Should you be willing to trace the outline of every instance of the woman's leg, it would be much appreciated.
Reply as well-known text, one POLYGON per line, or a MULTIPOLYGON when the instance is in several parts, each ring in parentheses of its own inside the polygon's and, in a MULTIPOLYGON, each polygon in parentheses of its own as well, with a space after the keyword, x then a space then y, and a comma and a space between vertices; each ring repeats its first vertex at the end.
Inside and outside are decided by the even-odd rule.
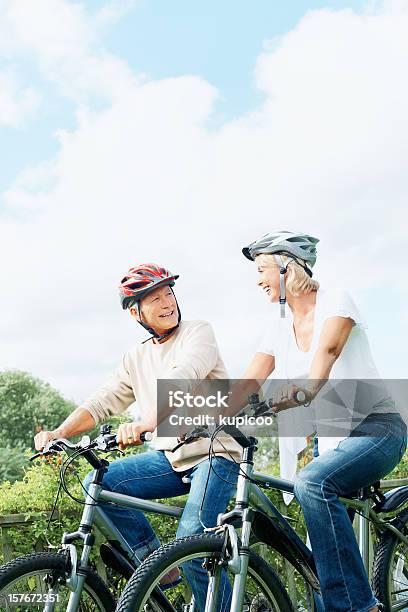
MULTIPOLYGON (((156 499, 181 495, 188 492, 189 487, 181 481, 183 474, 175 472, 163 452, 159 451, 148 451, 111 462, 103 479, 103 487, 111 491, 146 499, 156 499)), ((160 543, 149 522, 142 511, 122 507, 101 502, 101 508, 117 527, 139 560, 143 559, 160 545, 160 543)), ((84 487, 88 490, 88 485, 92 478, 94 472, 89 472, 84 481, 84 487)))
POLYGON ((341 442, 335 450, 329 450, 315 459, 299 473, 295 483, 295 496, 299 501, 303 511, 312 546, 321 587, 325 608, 329 612, 367 612, 375 607, 377 602, 371 590, 352 526, 345 507, 339 500, 339 496, 349 494, 380 479, 390 472, 400 460, 406 444, 406 429, 402 420, 397 415, 385 414, 368 416, 350 437, 341 442))

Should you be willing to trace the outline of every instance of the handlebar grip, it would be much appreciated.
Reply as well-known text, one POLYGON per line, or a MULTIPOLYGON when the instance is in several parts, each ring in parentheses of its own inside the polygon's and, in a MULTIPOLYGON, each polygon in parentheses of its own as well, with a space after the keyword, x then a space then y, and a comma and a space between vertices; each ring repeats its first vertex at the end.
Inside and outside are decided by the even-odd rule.
POLYGON ((149 442, 153 439, 153 435, 152 432, 146 431, 148 432, 142 432, 140 435, 140 440, 143 442, 149 442))
POLYGON ((297 402, 301 403, 305 402, 306 398, 306 394, 303 390, 299 390, 295 392, 294 398, 297 402))
POLYGON ((223 431, 235 439, 238 444, 243 448, 248 448, 252 445, 251 442, 245 434, 239 430, 236 426, 232 425, 226 425, 222 427, 223 431))

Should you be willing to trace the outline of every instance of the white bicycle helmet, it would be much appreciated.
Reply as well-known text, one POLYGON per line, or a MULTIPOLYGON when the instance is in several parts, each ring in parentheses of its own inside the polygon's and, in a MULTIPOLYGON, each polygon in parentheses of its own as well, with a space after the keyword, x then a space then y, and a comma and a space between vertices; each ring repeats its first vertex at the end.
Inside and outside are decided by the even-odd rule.
POLYGON ((286 290, 284 279, 288 265, 291 261, 295 261, 302 266, 311 278, 313 274, 311 269, 314 265, 316 261, 316 245, 320 240, 303 233, 297 233, 286 231, 277 231, 272 233, 266 234, 261 237, 242 249, 243 254, 253 262, 258 254, 276 254, 280 265, 280 290, 281 318, 285 317, 286 290), (285 255, 291 258, 284 264, 279 255, 285 255))

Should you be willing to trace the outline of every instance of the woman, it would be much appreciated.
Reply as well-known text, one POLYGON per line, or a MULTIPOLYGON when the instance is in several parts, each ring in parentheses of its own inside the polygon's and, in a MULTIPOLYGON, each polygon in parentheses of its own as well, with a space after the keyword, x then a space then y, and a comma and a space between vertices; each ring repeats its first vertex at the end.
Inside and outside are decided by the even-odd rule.
MULTIPOLYGON (((282 379, 308 379, 302 387, 305 406, 309 405, 329 379, 371 379, 379 377, 372 358, 363 321, 352 299, 346 291, 335 289, 322 290, 312 276, 312 268, 316 260, 316 245, 319 239, 300 233, 283 231, 265 235, 242 250, 244 255, 257 264, 258 285, 266 294, 269 302, 280 302, 280 313, 275 311, 270 324, 270 329, 234 394, 242 396, 255 390, 256 380, 263 381, 278 367, 282 379)), ((377 612, 379 608, 368 581, 350 519, 338 496, 349 494, 382 478, 398 464, 406 448, 406 427, 384 387, 384 395, 372 405, 364 406, 361 423, 353 419, 353 432, 334 447, 321 453, 299 473, 295 481, 295 495, 303 510, 314 554, 326 612, 348 611, 377 612)), ((276 412, 299 406, 298 397, 299 385, 289 384, 282 386, 274 399, 276 412)))

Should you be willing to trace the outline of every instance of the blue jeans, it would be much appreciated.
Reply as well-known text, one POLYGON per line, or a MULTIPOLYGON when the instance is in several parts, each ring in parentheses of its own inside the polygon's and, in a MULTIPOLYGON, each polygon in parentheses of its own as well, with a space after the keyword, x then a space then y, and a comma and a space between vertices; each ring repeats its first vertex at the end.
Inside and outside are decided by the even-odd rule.
MULTIPOLYGON (((212 464, 216 474, 211 470, 202 510, 199 516, 199 511, 209 470, 209 461, 205 460, 187 471, 177 472, 173 469, 163 451, 148 451, 111 462, 103 479, 103 487, 109 490, 144 499, 156 499, 180 496, 188 493, 188 498, 177 531, 177 537, 202 533, 204 529, 199 518, 206 527, 216 526, 218 513, 224 513, 235 490, 238 471, 238 466, 231 461, 222 457, 216 457, 212 464), (187 484, 182 481, 183 476, 189 476, 192 484, 187 484)), ((139 559, 143 559, 160 546, 160 542, 142 511, 117 506, 100 502, 102 510, 114 523, 139 559)), ((189 562, 183 569, 194 593, 199 609, 204 611, 208 580, 206 570, 201 567, 202 560, 189 562)), ((90 472, 86 477, 83 484, 87 490, 94 472, 90 472)))
POLYGON ((318 603, 319 607, 329 612, 367 612, 378 603, 371 590, 350 519, 344 506, 337 497, 351 494, 361 488, 367 486, 384 477, 398 464, 404 453, 407 445, 407 429, 405 423, 398 414, 370 414, 346 439, 339 443, 336 449, 327 451, 314 459, 298 474, 295 483, 295 495, 301 506, 305 519, 312 547, 321 588, 324 605, 318 603))

